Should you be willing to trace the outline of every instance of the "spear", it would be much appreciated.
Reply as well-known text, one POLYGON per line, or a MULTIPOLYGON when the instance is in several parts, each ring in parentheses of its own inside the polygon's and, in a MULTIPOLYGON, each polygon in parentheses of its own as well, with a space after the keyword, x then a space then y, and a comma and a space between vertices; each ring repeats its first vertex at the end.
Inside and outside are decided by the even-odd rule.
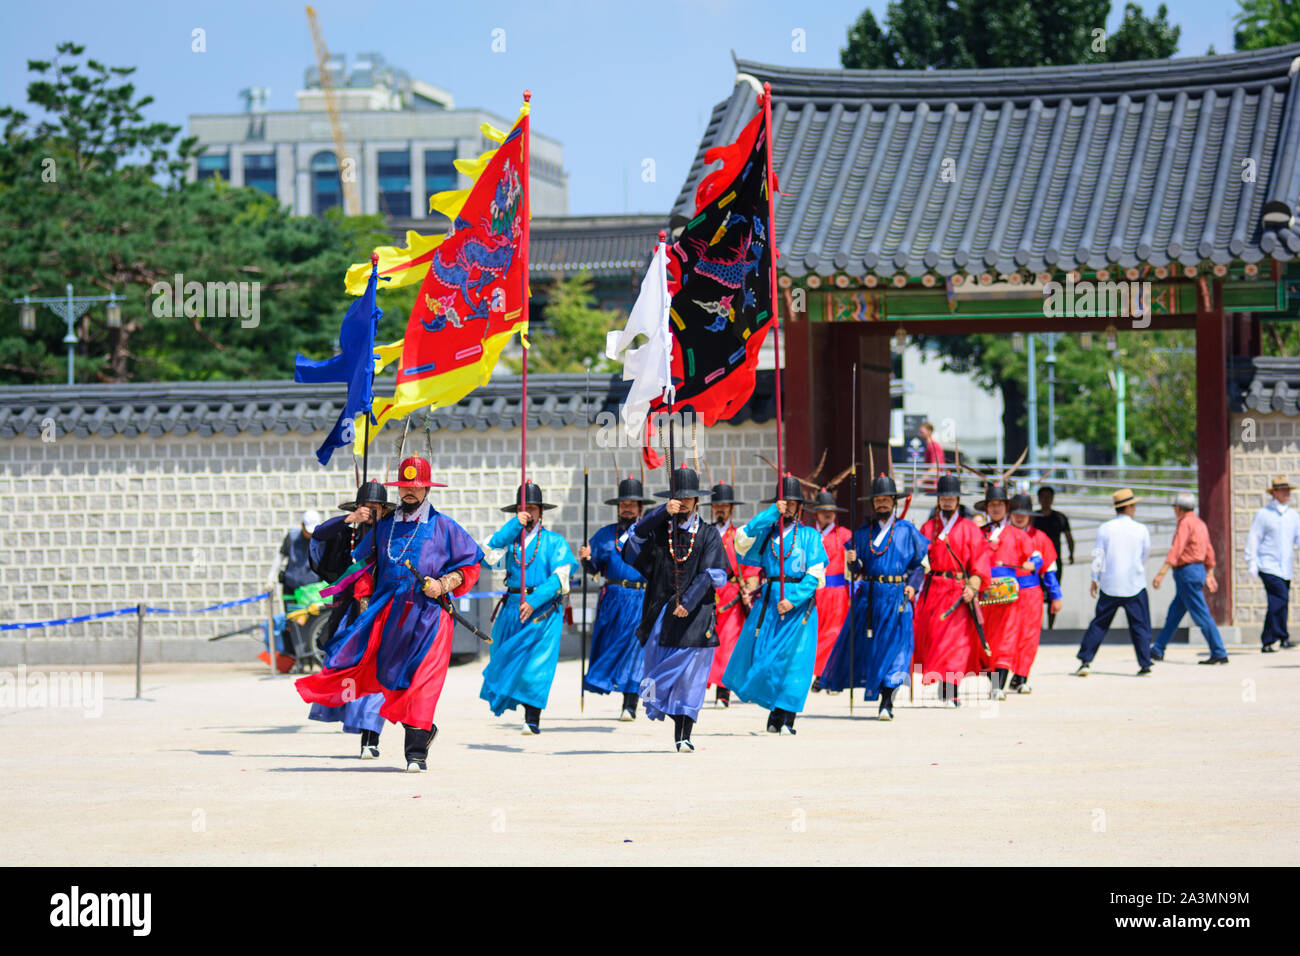
MULTIPOLYGON (((580 679, 580 712, 585 711, 585 681, 588 632, 587 606, 588 586, 588 576, 585 566, 582 570, 582 614, 580 679)), ((589 546, 588 512, 589 508, 589 469, 586 463, 586 449, 584 448, 583 514, 583 544, 589 546)), ((588 433, 590 421, 590 371, 588 367, 586 378, 586 396, 584 406, 587 416, 588 433)))
MULTIPOLYGON (((850 497, 850 532, 855 535, 857 528, 856 514, 857 490, 856 476, 857 406, 857 378, 858 362, 852 364, 851 381, 851 446, 850 497)), ((856 640, 856 632, 854 624, 854 584, 855 575, 850 567, 845 569, 849 572, 850 585, 849 590, 849 706, 851 717, 854 711, 854 685, 855 681, 854 658, 854 647, 856 640)), ((866 586, 870 589, 870 582, 866 582, 866 586)), ((854 541, 851 535, 850 544, 854 541)))

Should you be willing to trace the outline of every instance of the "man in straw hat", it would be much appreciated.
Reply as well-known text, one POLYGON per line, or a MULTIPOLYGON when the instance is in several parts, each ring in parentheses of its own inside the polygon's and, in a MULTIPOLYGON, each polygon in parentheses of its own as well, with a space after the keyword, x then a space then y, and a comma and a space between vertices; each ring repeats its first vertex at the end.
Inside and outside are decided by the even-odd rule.
POLYGON ((617 495, 604 503, 616 507, 616 521, 599 529, 578 551, 578 558, 590 574, 602 576, 606 582, 599 594, 592 634, 591 658, 584 680, 584 689, 599 694, 622 693, 621 721, 635 720, 644 654, 635 634, 642 615, 646 584, 644 576, 621 557, 619 540, 641 515, 645 504, 654 502, 644 496, 642 483, 630 475, 619 482, 617 495))
POLYGON ((940 699, 945 706, 957 708, 959 684, 965 675, 989 671, 990 659, 983 634, 983 618, 977 601, 981 585, 989 580, 992 556, 985 536, 972 520, 961 515, 959 477, 947 473, 939 477, 935 490, 938 509, 919 531, 929 541, 928 566, 923 594, 917 606, 915 660, 921 667, 923 684, 940 682, 940 699))
POLYGON ((1205 522, 1195 514, 1196 498, 1189 492, 1179 492, 1173 503, 1177 526, 1167 557, 1152 581, 1153 588, 1159 589, 1167 573, 1172 569, 1175 583, 1176 595, 1168 610, 1165 624, 1151 647, 1152 660, 1163 660, 1165 649, 1185 613, 1189 613, 1209 644, 1210 656, 1198 663, 1212 665, 1227 664, 1228 657, 1216 625, 1209 611, 1202 589, 1215 593, 1218 586, 1214 576, 1215 554, 1205 522))
POLYGON ((1300 546, 1300 515, 1288 505, 1292 488, 1287 477, 1279 476, 1273 479, 1269 489, 1270 501, 1255 514, 1247 539, 1245 553, 1249 573, 1259 577, 1267 595, 1267 611, 1261 635, 1262 651, 1269 654, 1276 651, 1275 645, 1285 648, 1292 648, 1287 625, 1289 593, 1295 549, 1300 546))
POLYGON ((766 732, 794 734, 795 715, 803 709, 811 684, 817 649, 818 622, 815 593, 824 583, 828 559, 819 533, 798 521, 805 502, 799 478, 787 475, 782 477, 779 498, 767 500, 771 505, 737 532, 736 545, 742 561, 761 568, 765 578, 722 679, 741 700, 758 703, 769 710, 766 732))
POLYGON ((752 594, 758 587, 759 569, 740 563, 735 550, 735 536, 738 529, 734 522, 735 506, 747 503, 736 498, 733 485, 722 482, 711 486, 710 501, 714 527, 719 531, 726 556, 728 574, 726 582, 716 591, 718 647, 715 651, 709 675, 709 685, 715 687, 716 702, 726 708, 730 702, 730 692, 721 682, 752 602, 752 594))
POLYGON ((825 585, 816 592, 818 627, 817 650, 814 666, 813 691, 822 690, 820 678, 848 613, 849 589, 845 573, 846 551, 853 537, 852 530, 838 524, 836 514, 846 513, 847 509, 837 506, 834 492, 823 486, 806 509, 813 514, 828 559, 825 585))
MULTIPOLYGON (((437 732, 433 719, 449 666, 454 622, 439 603, 440 597, 465 593, 476 583, 483 554, 469 534, 451 519, 433 509, 427 489, 446 486, 432 481, 430 462, 416 455, 400 462, 398 480, 386 484, 400 489, 401 507, 379 520, 375 532, 364 534, 353 554, 354 560, 373 561, 374 591, 367 607, 350 628, 338 638, 319 673, 298 680, 295 685, 304 700, 336 707, 369 693, 382 693, 385 701, 379 712, 386 720, 406 726, 405 753, 408 773, 425 771, 429 745, 437 732)), ((364 506, 355 514, 363 524, 374 521, 374 513, 364 506)))
POLYGON ((1098 598, 1094 617, 1085 632, 1077 656, 1081 664, 1073 674, 1080 677, 1089 675, 1091 662, 1105 637, 1114 616, 1121 607, 1125 610, 1132 642, 1139 665, 1138 677, 1151 674, 1150 644, 1151 640, 1149 605, 1145 584, 1145 561, 1150 549, 1149 529, 1134 519, 1138 499, 1129 488, 1123 488, 1112 495, 1116 517, 1099 525, 1092 561, 1090 596, 1098 598))
POLYGON ((513 500, 500 509, 513 515, 490 539, 484 562, 497 567, 504 561, 507 591, 494 611, 489 663, 484 670, 480 698, 488 702, 495 716, 522 706, 524 713, 523 735, 540 734, 540 717, 547 704, 558 661, 562 632, 564 600, 569 591, 569 579, 579 566, 563 536, 543 527, 543 512, 557 506, 545 502, 541 487, 530 481, 517 490, 513 500))
POLYGON ((700 516, 697 502, 709 493, 700 491, 697 472, 684 466, 671 471, 669 489, 656 495, 669 501, 645 514, 627 533, 621 556, 647 579, 647 591, 637 636, 644 646, 644 672, 640 692, 649 720, 673 717, 675 749, 681 754, 695 751, 690 735, 706 695, 708 675, 718 642, 715 614, 716 589, 726 581, 726 559, 719 531, 700 516))
POLYGON ((871 493, 872 516, 855 531, 846 557, 849 571, 854 574, 853 613, 845 620, 821 677, 822 689, 838 691, 849 686, 850 656, 853 665, 852 686, 863 688, 865 701, 880 699, 878 720, 891 721, 894 690, 909 680, 914 648, 912 603, 924 579, 923 563, 929 543, 911 522, 895 516, 896 501, 908 495, 898 491, 892 478, 883 474, 872 480, 871 493))
MULTIPOLYGON (((317 526, 312 536, 309 555, 312 567, 324 581, 333 582, 322 594, 333 597, 328 619, 318 643, 327 657, 336 643, 335 638, 352 625, 368 605, 373 588, 373 578, 364 569, 363 562, 352 562, 352 553, 368 527, 395 507, 388 502, 386 488, 380 483, 371 479, 358 488, 356 498, 339 506, 346 513, 325 520, 317 526)), ((379 711, 385 699, 381 693, 365 694, 336 708, 313 702, 308 719, 324 722, 342 722, 344 732, 360 734, 360 759, 375 759, 380 756, 379 739, 385 721, 379 711)))
POLYGON ((985 498, 975 504, 976 510, 984 513, 988 519, 981 529, 987 539, 991 553, 990 580, 986 583, 997 595, 983 606, 986 634, 991 654, 991 697, 996 700, 1005 700, 1007 680, 1013 669, 1019 638, 1021 617, 1018 609, 1020 577, 1035 579, 1043 563, 1043 556, 1028 533, 1009 520, 1009 495, 1006 485, 997 482, 986 485, 985 498))
POLYGON ((1058 578, 1058 553, 1048 533, 1030 524, 1034 514, 1029 494, 1015 494, 1009 501, 1011 523, 1029 535, 1035 551, 1042 559, 1035 572, 1022 572, 1017 575, 1018 588, 1016 637, 1011 657, 1011 679, 1007 690, 1027 695, 1032 692, 1028 677, 1040 643, 1043 624, 1043 607, 1046 598, 1050 615, 1057 615, 1062 605, 1062 595, 1058 578))

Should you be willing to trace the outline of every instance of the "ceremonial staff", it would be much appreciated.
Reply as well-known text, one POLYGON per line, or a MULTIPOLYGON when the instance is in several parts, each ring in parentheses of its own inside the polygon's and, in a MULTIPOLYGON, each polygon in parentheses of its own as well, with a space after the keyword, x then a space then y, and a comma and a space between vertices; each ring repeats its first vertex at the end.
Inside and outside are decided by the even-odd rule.
MULTIPOLYGON (((856 427, 857 413, 857 377, 858 363, 854 361, 851 372, 851 449, 850 492, 850 546, 857 527, 857 514, 856 453, 857 431, 856 427)), ((856 633, 854 625, 854 593, 856 582, 856 574, 852 567, 845 567, 849 574, 849 605, 848 609, 849 631, 849 706, 851 717, 854 711, 854 683, 855 679, 854 660, 854 646, 856 639, 856 633)), ((867 580, 866 586, 869 590, 872 584, 867 580)))
MULTIPOLYGON (((530 220, 530 155, 531 121, 522 143, 522 241, 520 245, 522 262, 521 276, 522 290, 521 303, 523 318, 521 325, 522 367, 521 400, 521 480, 519 492, 519 511, 525 510, 527 473, 526 467, 528 406, 527 401, 527 383, 529 344, 528 335, 529 313, 529 268, 528 263, 530 220)), ((520 541, 520 619, 523 623, 522 607, 527 597, 526 574, 526 535, 528 528, 521 523, 520 541)), ((526 105, 531 103, 531 90, 524 90, 523 97, 526 105)))
MULTIPOLYGON (((582 567, 582 619, 580 675, 580 712, 585 711, 585 687, 586 657, 588 634, 587 602, 588 588, 588 576, 586 567, 582 567)), ((588 512, 589 508, 589 468, 586 462, 587 449, 584 450, 583 501, 583 544, 589 546, 588 512)), ((588 367, 586 378, 584 412, 586 416, 588 435, 590 420, 590 371, 588 367)))
POLYGON ((760 99, 764 113, 767 165, 765 185, 768 203, 768 214, 771 297, 773 320, 775 359, 776 416, 778 475, 776 496, 778 506, 779 600, 784 602, 785 559, 784 536, 784 515, 781 502, 784 471, 782 421, 780 322, 779 315, 776 266, 777 250, 774 214, 775 172, 773 166, 773 148, 770 82, 765 82, 760 99))

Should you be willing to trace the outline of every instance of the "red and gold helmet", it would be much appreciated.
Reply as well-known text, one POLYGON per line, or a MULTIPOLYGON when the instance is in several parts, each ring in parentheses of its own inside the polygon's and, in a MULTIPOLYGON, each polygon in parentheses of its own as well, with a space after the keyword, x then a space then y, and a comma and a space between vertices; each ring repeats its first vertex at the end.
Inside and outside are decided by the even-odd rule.
POLYGON ((402 461, 398 469, 399 481, 385 482, 386 486, 402 488, 407 487, 447 487, 444 483, 431 482, 431 467, 428 461, 419 456, 411 456, 402 461))

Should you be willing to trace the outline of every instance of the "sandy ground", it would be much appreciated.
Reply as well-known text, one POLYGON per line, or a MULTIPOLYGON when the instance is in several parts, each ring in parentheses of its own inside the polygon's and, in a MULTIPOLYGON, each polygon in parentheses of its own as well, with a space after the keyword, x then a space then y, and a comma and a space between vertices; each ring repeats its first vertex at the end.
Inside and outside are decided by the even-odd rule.
POLYGON ((1254 649, 1235 653, 1228 667, 1195 667, 1202 650, 1177 646, 1151 677, 1141 679, 1122 631, 1103 647, 1090 678, 1071 678, 1072 648, 1044 647, 1035 671, 1032 695, 977 703, 973 678, 962 710, 940 710, 923 694, 909 705, 904 688, 893 724, 876 722, 874 705, 861 705, 850 719, 847 696, 811 695, 794 737, 764 734, 765 714, 752 704, 703 710, 693 756, 673 753, 671 723, 617 723, 617 700, 590 695, 579 713, 577 662, 561 662, 540 737, 523 737, 513 713, 496 719, 477 698, 481 663, 451 669, 428 773, 405 774, 399 727, 385 729, 380 761, 359 761, 356 737, 311 721, 287 678, 271 679, 258 665, 170 665, 146 669, 143 700, 135 701, 133 668, 105 669, 100 717, 75 707, 8 707, 0 712, 0 859, 11 865, 178 864, 869 864, 1300 864, 1300 831, 1293 800, 1300 783, 1300 748, 1294 726, 1300 678, 1300 650, 1265 656, 1254 649))

